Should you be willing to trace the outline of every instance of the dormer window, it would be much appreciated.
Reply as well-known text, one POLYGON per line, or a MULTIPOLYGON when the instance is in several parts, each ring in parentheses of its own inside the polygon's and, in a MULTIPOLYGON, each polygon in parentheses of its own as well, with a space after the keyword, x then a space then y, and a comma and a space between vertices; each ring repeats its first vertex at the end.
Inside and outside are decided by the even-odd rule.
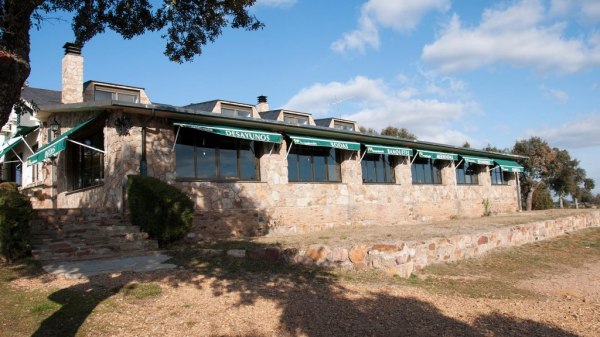
POLYGON ((247 117, 247 118, 252 116, 252 112, 251 108, 240 107, 230 106, 222 106, 221 111, 221 115, 229 117, 247 117))
POLYGON ((293 114, 284 114, 284 122, 289 124, 302 125, 307 125, 309 124, 309 120, 308 116, 297 115, 293 114))
POLYGON ((96 87, 94 93, 94 100, 97 102, 103 102, 118 101, 132 103, 139 103, 139 92, 119 89, 115 88, 96 87))
POLYGON ((334 122, 334 128, 339 129, 346 131, 355 131, 354 124, 345 122, 335 121, 334 122))

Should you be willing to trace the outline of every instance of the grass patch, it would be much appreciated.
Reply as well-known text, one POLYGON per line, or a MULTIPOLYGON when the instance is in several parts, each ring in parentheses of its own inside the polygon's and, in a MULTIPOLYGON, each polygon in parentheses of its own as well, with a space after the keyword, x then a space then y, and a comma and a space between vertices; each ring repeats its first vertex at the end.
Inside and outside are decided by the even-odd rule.
POLYGON ((162 294, 162 289, 158 284, 152 283, 135 283, 124 286, 120 292, 126 297, 132 297, 136 299, 141 300, 153 297, 156 297, 162 294))
POLYGON ((517 284, 521 281, 583 266, 584 264, 600 260, 600 228, 590 228, 566 235, 517 247, 502 249, 490 253, 483 257, 470 259, 448 264, 438 264, 429 266, 418 272, 411 284, 439 293, 455 294, 472 297, 495 298, 511 298, 536 297, 537 294, 519 288, 517 284))

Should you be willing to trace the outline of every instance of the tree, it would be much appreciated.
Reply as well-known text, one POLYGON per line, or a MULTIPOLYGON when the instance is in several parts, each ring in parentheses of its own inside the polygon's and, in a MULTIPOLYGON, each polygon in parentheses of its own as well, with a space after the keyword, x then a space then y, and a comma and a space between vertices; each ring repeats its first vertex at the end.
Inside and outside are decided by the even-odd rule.
POLYGON ((488 143, 482 150, 490 152, 505 153, 511 153, 511 150, 509 149, 501 149, 488 143))
POLYGON ((0 127, 6 123, 14 104, 18 102, 22 88, 30 72, 30 30, 32 25, 39 29, 46 14, 62 11, 74 14, 72 26, 75 37, 75 43, 81 46, 98 34, 110 29, 118 33, 127 40, 150 31, 161 31, 166 40, 165 55, 171 60, 177 62, 189 61, 195 56, 201 54, 203 46, 220 36, 224 27, 241 28, 256 30, 262 28, 263 24, 255 17, 249 14, 247 10, 256 0, 234 0, 212 1, 182 0, 162 0, 162 7, 154 7, 149 0, 0 0, 0 127))
POLYGON ((365 128, 364 126, 360 126, 359 128, 359 132, 366 134, 373 135, 378 135, 378 133, 375 129, 371 128, 365 128))
POLYGON ((532 210, 533 194, 540 182, 546 182, 550 172, 549 168, 556 155, 556 154, 550 147, 546 141, 538 137, 532 137, 527 140, 516 141, 512 153, 525 156, 529 159, 518 160, 524 168, 522 175, 522 190, 526 195, 526 208, 528 211, 532 210))
POLYGON ((464 141, 466 142, 461 146, 464 148, 471 148, 471 146, 469 142, 468 141, 464 141))
POLYGON ((575 193, 579 181, 582 175, 584 176, 586 172, 580 172, 578 167, 579 161, 572 158, 567 150, 561 150, 557 148, 553 148, 555 155, 554 159, 548 166, 548 182, 551 189, 555 192, 559 199, 560 208, 564 208, 564 196, 575 193))
POLYGON ((407 139, 411 140, 415 140, 417 139, 416 135, 415 135, 410 132, 405 128, 399 128, 401 129, 392 126, 388 126, 381 130, 381 135, 394 137, 407 139))
POLYGON ((533 198, 532 205, 532 210, 543 210, 553 208, 553 202, 552 197, 548 188, 544 183, 540 183, 533 193, 532 198, 533 198))

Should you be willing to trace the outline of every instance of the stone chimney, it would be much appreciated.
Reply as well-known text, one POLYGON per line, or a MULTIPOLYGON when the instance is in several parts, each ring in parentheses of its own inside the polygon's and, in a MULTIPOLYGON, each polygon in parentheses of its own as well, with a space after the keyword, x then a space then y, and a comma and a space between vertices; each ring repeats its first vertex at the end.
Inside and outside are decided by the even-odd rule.
POLYGON ((256 108, 259 113, 262 112, 269 111, 270 109, 269 105, 267 101, 267 96, 263 95, 257 97, 258 99, 258 103, 256 106, 256 108))
POLYGON ((73 43, 66 43, 63 47, 65 50, 65 54, 62 60, 62 84, 61 101, 63 104, 74 103, 79 103, 83 102, 83 57, 81 54, 81 47, 73 43))

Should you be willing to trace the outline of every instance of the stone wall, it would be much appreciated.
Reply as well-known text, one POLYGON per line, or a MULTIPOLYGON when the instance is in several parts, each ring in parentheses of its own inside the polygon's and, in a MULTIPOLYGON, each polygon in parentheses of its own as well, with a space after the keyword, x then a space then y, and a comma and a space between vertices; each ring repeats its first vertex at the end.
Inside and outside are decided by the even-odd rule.
MULTIPOLYGON (((175 174, 175 153, 173 149, 176 129, 164 118, 157 117, 150 120, 147 115, 125 114, 121 111, 111 111, 106 114, 103 128, 105 144, 104 180, 102 185, 76 191, 68 191, 66 150, 60 154, 55 167, 56 180, 56 208, 101 207, 125 213, 126 198, 125 189, 128 175, 139 174, 142 126, 148 121, 147 142, 148 175, 158 178, 183 190, 196 202, 196 213, 193 230, 199 237, 234 237, 272 233, 306 232, 347 225, 395 224, 442 219, 458 216, 480 217, 484 211, 482 201, 489 199, 493 213, 515 212, 517 208, 517 196, 514 179, 505 186, 490 186, 489 171, 479 174, 480 184, 475 186, 456 185, 453 163, 443 168, 443 185, 413 185, 408 158, 395 168, 396 180, 395 184, 362 184, 360 159, 355 152, 343 151, 342 183, 290 183, 287 176, 286 143, 279 145, 263 144, 263 153, 260 157, 260 182, 237 182, 177 181, 175 174), (119 135, 113 125, 118 117, 128 117, 132 125, 127 134, 119 135)), ((58 115, 63 132, 97 114, 97 111, 58 115)), ((45 186, 51 186, 50 174, 46 171, 45 186)))
POLYGON ((335 247, 323 245, 313 245, 303 248, 289 248, 281 249, 277 247, 217 252, 212 250, 211 254, 226 253, 231 256, 252 258, 276 261, 281 260, 291 263, 311 265, 348 267, 360 269, 380 269, 390 274, 407 278, 414 272, 432 264, 450 262, 480 256, 496 248, 517 246, 537 241, 551 238, 581 229, 600 226, 600 210, 588 213, 556 219, 536 222, 499 229, 489 232, 458 235, 447 238, 437 238, 421 241, 411 241, 383 242, 371 245, 360 244, 350 247, 335 247))

